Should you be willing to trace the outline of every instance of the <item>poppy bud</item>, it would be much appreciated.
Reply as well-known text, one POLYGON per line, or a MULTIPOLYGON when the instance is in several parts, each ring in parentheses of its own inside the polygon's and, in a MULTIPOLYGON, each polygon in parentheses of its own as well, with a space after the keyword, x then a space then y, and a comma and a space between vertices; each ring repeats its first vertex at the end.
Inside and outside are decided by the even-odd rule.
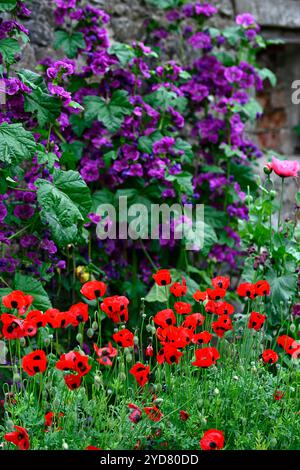
POLYGON ((126 358, 126 362, 131 362, 132 360, 132 355, 131 354, 127 354, 125 358, 126 358))
POLYGON ((49 337, 48 337, 44 339, 44 344, 47 348, 49 346, 51 342, 49 337))
POLYGON ((16 383, 20 381, 21 379, 20 374, 17 373, 13 375, 13 382, 16 383))
POLYGON ((134 344, 137 345, 139 344, 139 338, 135 336, 134 337, 134 344))
POLYGON ((293 334, 296 330, 296 325, 292 323, 290 326, 290 330, 293 334))
POLYGON ((92 324, 92 328, 95 332, 98 328, 98 324, 95 320, 92 324))
POLYGON ((149 325, 146 325, 146 331, 150 333, 151 331, 152 333, 152 328, 153 328, 151 324, 147 324, 149 325))
POLYGON ((87 331, 87 335, 90 339, 91 338, 94 336, 94 330, 91 328, 90 327, 87 331))
POLYGON ((126 380, 126 374, 123 372, 119 374, 119 377, 121 382, 125 382, 126 380))
POLYGON ((76 340, 78 343, 82 343, 81 342, 83 339, 83 337, 81 333, 78 333, 76 336, 76 340))
POLYGON ((264 166, 263 170, 266 175, 270 175, 273 171, 273 170, 272 168, 268 166, 264 166))

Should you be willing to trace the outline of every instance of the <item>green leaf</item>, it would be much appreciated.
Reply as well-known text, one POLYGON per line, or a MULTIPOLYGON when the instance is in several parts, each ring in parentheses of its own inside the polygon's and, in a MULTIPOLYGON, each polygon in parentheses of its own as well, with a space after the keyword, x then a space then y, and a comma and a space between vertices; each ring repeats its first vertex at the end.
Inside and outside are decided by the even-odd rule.
POLYGON ((288 274, 281 276, 277 277, 275 270, 265 277, 269 281, 271 289, 271 299, 273 304, 279 309, 279 303, 282 302, 285 304, 294 297, 297 293, 297 274, 288 274))
POLYGON ((251 190, 256 190, 257 188, 257 184, 254 172, 252 167, 239 164, 238 164, 231 162, 230 167, 231 174, 235 177, 235 179, 240 185, 242 190, 247 191, 248 185, 250 189, 251 190))
POLYGON ((107 129, 111 132, 116 132, 121 126, 125 116, 130 114, 133 108, 128 99, 128 92, 124 90, 118 90, 113 93, 111 100, 107 102, 103 99, 97 96, 88 96, 84 98, 85 109, 85 116, 88 121, 92 121, 96 119, 102 122, 107 129))
POLYGON ((264 68, 257 71, 261 79, 264 80, 268 79, 273 87, 275 87, 277 83, 277 78, 275 74, 269 69, 268 68, 264 68))
POLYGON ((54 240, 60 247, 64 247, 68 244, 75 243, 84 222, 85 218, 89 211, 92 203, 89 189, 79 173, 74 171, 68 171, 56 170, 54 173, 53 183, 41 179, 37 180, 36 185, 38 187, 37 196, 39 204, 41 208, 41 218, 43 222, 49 226, 54 240))
POLYGON ((69 33, 65 31, 60 30, 55 32, 55 37, 54 48, 57 49, 63 49, 63 50, 69 58, 75 58, 77 54, 79 49, 84 49, 86 46, 83 33, 79 32, 74 32, 69 34, 69 33))
POLYGON ((242 105, 238 103, 234 105, 233 110, 236 113, 240 113, 245 115, 250 121, 254 122, 256 121, 258 116, 262 115, 263 111, 263 109, 259 102, 253 98, 251 98, 247 104, 243 105, 242 105))
POLYGON ((177 152, 183 153, 181 157, 182 158, 184 158, 189 161, 192 161, 194 155, 193 152, 192 147, 189 143, 184 140, 180 138, 177 138, 175 143, 174 148, 177 152))
POLYGON ((2 12, 6 11, 10 11, 17 7, 16 6, 17 0, 2 0, 0 3, 0 11, 2 12))
POLYGON ((84 119, 83 119, 82 115, 72 114, 69 120, 72 126, 72 128, 77 137, 81 137, 83 133, 88 126, 84 119))
POLYGON ((166 302, 169 296, 169 291, 168 287, 163 286, 159 286, 155 283, 146 296, 145 299, 148 302, 166 302))
POLYGON ((168 181, 174 182, 175 186, 178 187, 179 191, 182 192, 186 193, 188 195, 192 195, 194 191, 192 181, 193 175, 187 172, 182 172, 181 174, 177 175, 168 175, 164 178, 168 181))
POLYGON ((156 131, 151 134, 147 136, 143 136, 139 139, 138 144, 138 148, 141 152, 149 154, 151 154, 153 145, 155 142, 160 140, 163 136, 159 131, 156 131))
POLYGON ((43 92, 48 93, 48 89, 44 79, 42 76, 30 70, 26 69, 21 69, 21 70, 17 72, 17 75, 22 82, 27 86, 33 90, 40 88, 43 92))
POLYGON ((68 169, 75 169, 77 164, 79 161, 81 159, 84 147, 84 143, 80 141, 74 141, 71 143, 65 143, 61 144, 61 147, 63 151, 63 153, 60 160, 61 165, 65 165, 68 169))
POLYGON ((226 214, 223 212, 218 210, 211 206, 205 205, 204 210, 204 215, 205 223, 206 223, 214 228, 219 229, 223 228, 226 224, 227 218, 226 214))
POLYGON ((121 65, 123 66, 127 65, 129 61, 133 59, 135 57, 135 53, 132 47, 126 44, 116 42, 108 49, 108 53, 112 55, 116 55, 121 65))
POLYGON ((201 253, 203 256, 207 256, 210 251, 211 247, 216 243, 218 242, 218 239, 215 231, 214 228, 206 223, 204 223, 204 244, 202 250, 201 248, 201 253))
POLYGON ((15 61, 15 55, 20 53, 20 47, 18 43, 19 42, 12 38, 5 38, 0 40, 0 53, 2 56, 5 63, 10 65, 14 63, 15 61))
POLYGON ((25 104, 24 108, 26 112, 30 112, 35 115, 38 121, 40 127, 44 127, 50 123, 54 123, 59 116, 61 111, 61 100, 49 94, 44 93, 39 87, 30 94, 26 95, 25 100, 25 104))
POLYGON ((178 96, 174 91, 168 91, 165 87, 161 86, 157 90, 145 97, 145 102, 156 109, 160 109, 163 111, 167 111, 169 107, 177 108, 180 113, 184 112, 187 106, 187 99, 183 97, 178 96))
POLYGON ((6 165, 17 164, 26 159, 32 158, 36 150, 36 143, 33 136, 31 132, 25 130, 21 123, 13 124, 9 124, 5 122, 0 125, 0 161, 6 165))
POLYGON ((147 0, 148 3, 160 9, 164 9, 175 8, 179 6, 183 3, 182 0, 147 0))
POLYGON ((115 195, 109 189, 105 188, 101 190, 99 190, 94 192, 92 196, 92 212, 96 212, 99 205, 104 204, 110 204, 114 205, 115 201, 115 195))
POLYGON ((52 307, 50 300, 40 281, 32 277, 17 273, 15 277, 14 284, 14 288, 22 291, 26 294, 30 294, 34 297, 34 301, 31 307, 33 309, 38 309, 44 311, 52 307))

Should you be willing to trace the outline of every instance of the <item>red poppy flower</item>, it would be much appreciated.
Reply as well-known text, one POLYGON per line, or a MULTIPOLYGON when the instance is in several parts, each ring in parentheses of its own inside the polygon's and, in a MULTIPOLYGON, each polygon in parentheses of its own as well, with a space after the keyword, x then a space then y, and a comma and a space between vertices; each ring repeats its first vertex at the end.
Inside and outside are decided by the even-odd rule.
POLYGON ((255 294, 258 296, 263 296, 270 295, 270 286, 268 282, 264 280, 263 280, 256 282, 256 284, 254 285, 255 289, 255 294))
POLYGON ((295 359, 300 356, 300 344, 294 339, 286 335, 281 335, 283 336, 279 336, 277 340, 277 344, 282 347, 286 353, 290 355, 295 359))
POLYGON ((61 311, 57 309, 48 309, 44 314, 46 318, 47 322, 48 325, 53 328, 56 329, 62 328, 67 326, 68 322, 67 313, 61 311))
POLYGON ((81 289, 80 291, 84 297, 85 297, 90 300, 94 300, 97 298, 102 297, 105 295, 106 291, 106 284, 100 281, 90 281, 86 283, 85 283, 81 289))
POLYGON ((22 358, 22 366, 28 375, 33 376, 37 373, 44 373, 47 367, 47 358, 45 352, 41 350, 37 350, 30 353, 28 354, 22 358))
POLYGON ((223 432, 219 430, 213 429, 209 429, 211 430, 206 431, 200 441, 200 446, 202 450, 209 451, 213 450, 222 449, 224 446, 225 441, 223 432))
POLYGON ((148 366, 143 365, 142 363, 138 362, 130 369, 129 373, 133 375, 140 386, 142 387, 148 382, 150 373, 150 367, 148 366))
POLYGON ((212 337, 212 334, 207 331, 204 331, 197 334, 194 334, 192 338, 192 342, 199 345, 202 344, 207 344, 211 341, 212 337))
POLYGON ((237 292, 240 297, 246 297, 244 298, 254 299, 256 295, 256 292, 255 285, 254 285, 250 283, 243 283, 239 285, 237 289, 237 292))
POLYGON ((130 403, 129 405, 128 403, 128 407, 132 410, 129 416, 129 420, 136 424, 141 420, 142 416, 142 410, 136 405, 130 403))
POLYGON ((208 288, 206 292, 207 292, 209 300, 217 301, 225 297, 226 295, 226 291, 227 290, 218 288, 212 289, 208 288))
POLYGON ((198 367, 205 368, 209 367, 212 365, 216 364, 216 362, 220 357, 220 355, 217 349, 213 347, 205 347, 207 348, 199 349, 195 351, 196 361, 195 361, 191 364, 198 367))
POLYGON ((27 295, 22 292, 23 291, 15 290, 6 296, 2 297, 2 301, 3 305, 7 308, 13 309, 17 309, 19 313, 19 314, 23 315, 28 309, 32 303, 34 299, 31 295, 27 295))
POLYGON ((80 375, 77 375, 69 374, 64 376, 64 380, 67 386, 70 390, 74 390, 79 388, 81 384, 82 379, 80 375))
POLYGON ((158 271, 157 272, 157 273, 152 276, 157 285, 161 286, 165 286, 171 284, 172 280, 171 279, 171 274, 169 270, 167 269, 163 269, 158 271))
POLYGON ((133 347, 134 345, 134 334, 130 331, 127 329, 123 329, 114 334, 113 333, 113 338, 116 343, 120 346, 124 347, 133 347))
POLYGON ((182 279, 182 284, 179 283, 181 282, 176 282, 170 286, 170 292, 176 297, 181 297, 185 295, 186 295, 187 291, 186 281, 183 277, 182 279))
POLYGON ((218 276, 214 278, 211 281, 213 287, 227 290, 229 288, 230 284, 230 278, 226 276, 218 276))
POLYGON ((145 353, 147 357, 153 357, 154 353, 153 347, 152 344, 149 344, 146 349, 145 353))
POLYGON ((207 313, 214 314, 216 313, 216 308, 217 302, 213 301, 214 300, 209 300, 205 305, 205 310, 207 313))
POLYGON ((181 326, 194 332, 197 327, 202 326, 203 322, 204 324, 205 317, 200 313, 195 313, 185 317, 184 321, 182 322, 181 326))
POLYGON ((179 415, 180 413, 180 419, 183 421, 187 421, 189 418, 190 416, 191 415, 183 410, 180 410, 179 415))
POLYGON ((276 390, 273 396, 275 397, 273 398, 277 401, 280 401, 283 397, 284 396, 284 392, 279 391, 281 390, 276 390))
POLYGON ((221 302, 216 303, 215 308, 215 313, 218 315, 229 315, 233 314, 235 310, 234 306, 225 301, 221 301, 221 302))
POLYGON ((101 304, 101 308, 114 323, 127 322, 128 320, 128 308, 129 300, 124 296, 113 296, 105 298, 101 304))
POLYGON ((19 319, 13 315, 7 314, 2 314, 1 316, 1 320, 3 324, 2 333, 4 337, 5 338, 9 340, 20 338, 24 336, 24 333, 23 322, 19 319))
POLYGON ((51 427, 53 422, 54 413, 50 411, 44 415, 44 426, 47 428, 51 427))
POLYGON ((159 328, 156 333, 158 338, 163 344, 168 343, 176 348, 183 348, 187 346, 191 341, 193 335, 192 331, 185 328, 181 326, 179 327, 171 326, 164 329, 159 328))
POLYGON ((206 291, 205 292, 201 292, 199 289, 198 291, 196 291, 193 295, 194 300, 198 302, 205 301, 208 297, 208 295, 206 291))
POLYGON ((88 312, 88 305, 84 303, 80 302, 80 303, 75 304, 71 307, 67 313, 68 321, 68 323, 75 327, 79 325, 79 323, 88 321, 89 317, 88 312))
POLYGON ((32 337, 36 335, 37 333, 37 328, 35 324, 30 321, 29 321, 26 319, 23 323, 23 331, 24 331, 23 335, 26 336, 32 337))
POLYGON ((16 431, 8 433, 4 435, 4 439, 8 442, 10 442, 17 446, 20 450, 28 450, 30 447, 30 442, 28 433, 25 428, 19 426, 15 426, 13 427, 17 430, 16 431))
POLYGON ((223 337, 226 331, 229 331, 233 329, 232 321, 231 320, 229 316, 230 315, 221 315, 218 319, 217 321, 212 323, 212 327, 215 333, 218 337, 223 337))
POLYGON ((154 323, 159 326, 163 328, 176 324, 176 318, 172 309, 164 309, 166 310, 159 311, 153 318, 154 323))
POLYGON ((146 414, 151 421, 156 422, 160 421, 163 416, 162 412, 161 412, 153 403, 151 407, 144 407, 144 410, 146 414))
POLYGON ((29 322, 34 325, 38 328, 43 327, 45 327, 47 323, 47 317, 41 311, 37 310, 32 310, 27 314, 26 318, 26 322, 29 322))
POLYGON ((102 450, 102 449, 95 446, 90 445, 86 447, 85 450, 89 451, 93 451, 102 450))
POLYGON ((184 354, 181 352, 175 347, 168 344, 165 344, 163 348, 159 351, 158 352, 156 357, 159 364, 166 362, 171 365, 175 363, 176 364, 178 364, 180 357, 184 354))
POLYGON ((255 329, 253 330, 259 331, 263 325, 267 317, 257 312, 251 312, 248 324, 248 328, 251 329, 255 329))
POLYGON ((71 351, 61 355, 59 361, 56 362, 56 368, 63 371, 67 370, 71 370, 77 372, 81 376, 85 375, 91 370, 91 366, 88 363, 89 357, 81 354, 77 351, 71 351))
POLYGON ((174 308, 177 314, 181 315, 184 314, 190 314, 192 310, 192 308, 190 304, 185 302, 175 302, 174 304, 174 308))
POLYGON ((94 345, 94 349, 96 353, 99 357, 100 358, 96 360, 101 364, 107 366, 112 366, 112 361, 110 360, 116 356, 117 356, 117 349, 112 346, 111 342, 109 342, 107 347, 99 348, 95 343, 94 345))
POLYGON ((278 360, 278 355, 275 351, 271 349, 266 349, 268 350, 264 350, 262 354, 262 358, 265 363, 272 364, 276 363, 278 360))

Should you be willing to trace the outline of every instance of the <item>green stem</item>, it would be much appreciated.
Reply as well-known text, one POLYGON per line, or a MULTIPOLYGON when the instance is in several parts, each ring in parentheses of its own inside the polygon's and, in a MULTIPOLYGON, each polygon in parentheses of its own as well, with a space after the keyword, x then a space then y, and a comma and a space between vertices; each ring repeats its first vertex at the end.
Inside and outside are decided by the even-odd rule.
POLYGON ((283 204, 283 198, 284 182, 284 178, 282 178, 281 188, 281 192, 280 203, 278 217, 278 230, 279 230, 281 222, 281 216, 283 204))

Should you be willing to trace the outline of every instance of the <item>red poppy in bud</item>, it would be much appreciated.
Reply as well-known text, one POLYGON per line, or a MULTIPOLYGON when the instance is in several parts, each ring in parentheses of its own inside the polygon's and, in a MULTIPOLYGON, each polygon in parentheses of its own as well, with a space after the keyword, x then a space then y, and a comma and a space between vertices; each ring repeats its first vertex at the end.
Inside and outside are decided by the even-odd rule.
POLYGON ((211 280, 212 286, 216 288, 223 289, 227 290, 229 288, 230 284, 230 278, 226 276, 217 276, 211 280))
POLYGON ((263 325, 267 317, 257 312, 251 312, 248 324, 248 328, 251 329, 255 329, 253 330, 259 331, 263 325))
POLYGON ((88 305, 84 303, 80 302, 80 303, 75 304, 71 307, 67 313, 68 321, 68 323, 75 327, 79 325, 79 323, 85 322, 88 321, 89 316, 88 313, 88 305))
POLYGON ((149 344, 146 349, 145 353, 147 357, 153 357, 154 353, 153 347, 152 344, 149 344))
POLYGON ((150 367, 148 366, 143 365, 142 363, 138 362, 130 369, 129 373, 133 375, 140 386, 142 387, 148 382, 150 373, 150 367))
POLYGON ((179 327, 172 326, 163 329, 159 327, 156 333, 158 338, 163 344, 168 343, 176 348, 183 348, 187 346, 191 341, 193 335, 192 331, 181 326, 179 327))
POLYGON ((109 342, 107 347, 99 348, 95 343, 94 345, 94 349, 99 359, 96 360, 102 365, 107 366, 112 366, 112 359, 117 356, 117 349, 112 346, 111 342, 109 342))
POLYGON ((90 445, 86 447, 85 450, 89 451, 93 451, 102 450, 102 449, 95 446, 90 445))
POLYGON ((256 282, 254 286, 255 288, 255 294, 258 296, 263 296, 270 295, 270 286, 268 282, 264 280, 262 280, 257 282, 256 282))
POLYGON ((41 311, 37 310, 33 310, 29 312, 26 317, 26 322, 29 322, 38 328, 43 327, 45 327, 47 323, 47 317, 41 311))
POLYGON ((181 326, 192 331, 193 332, 195 331, 197 327, 202 326, 203 322, 204 324, 205 317, 200 313, 195 313, 185 317, 184 321, 182 322, 181 326))
POLYGON ((273 398, 277 401, 279 401, 284 397, 284 393, 279 390, 276 390, 273 396, 275 397, 273 398))
POLYGON ((170 286, 170 292, 176 297, 181 297, 185 295, 186 295, 187 291, 186 281, 183 277, 182 279, 182 284, 179 283, 181 282, 176 282, 170 286))
POLYGON ((77 375, 69 374, 64 376, 64 380, 67 386, 70 390, 74 390, 79 388, 81 384, 82 379, 80 375, 77 375))
POLYGON ((102 297, 105 295, 106 291, 106 284, 100 281, 89 281, 83 285, 80 291, 83 296, 90 300, 94 300, 97 298, 102 297))
POLYGON ((192 342, 195 344, 201 345, 202 344, 207 344, 211 341, 212 337, 212 333, 211 335, 208 331, 204 331, 194 335, 192 339, 192 342))
POLYGON ((184 354, 181 352, 176 348, 168 344, 165 344, 163 348, 159 350, 156 357, 158 363, 161 364, 165 362, 166 362, 171 365, 175 363, 176 364, 178 364, 180 357, 184 354))
POLYGON ((11 340, 23 337, 25 333, 24 330, 22 321, 13 315, 7 314, 6 313, 1 315, 1 320, 3 324, 2 333, 5 339, 11 340))
POLYGON ((197 367, 206 368, 216 364, 216 362, 220 357, 220 355, 217 349, 213 347, 204 347, 206 348, 196 350, 195 352, 196 360, 191 364, 197 367))
POLYGON ((229 316, 230 315, 221 315, 218 319, 217 321, 212 323, 212 327, 215 333, 218 337, 223 337, 226 331, 229 331, 233 329, 232 321, 231 320, 229 316))
POLYGON ((237 292, 240 297, 242 297, 250 299, 254 299, 256 295, 256 292, 255 285, 254 285, 250 283, 243 283, 239 285, 237 289, 237 292))
POLYGON ((33 376, 37 373, 44 373, 47 367, 47 358, 45 352, 41 350, 37 350, 30 353, 28 354, 22 358, 22 366, 25 371, 28 375, 33 376))
POLYGON ((199 289, 198 291, 196 291, 193 295, 194 300, 198 302, 205 301, 208 297, 208 295, 206 291, 205 292, 201 292, 199 289))
POLYGON ((210 300, 205 304, 205 310, 207 313, 214 314, 216 313, 216 310, 217 302, 210 300))
POLYGON ((164 309, 166 310, 159 311, 153 318, 154 323, 159 326, 163 328, 167 328, 168 326, 175 325, 176 323, 176 318, 172 309, 164 309))
POLYGON ((179 415, 180 413, 180 419, 183 421, 187 421, 189 418, 190 416, 191 415, 183 410, 180 410, 179 415))
POLYGON ((30 442, 28 433, 25 428, 18 426, 14 426, 14 427, 16 431, 8 433, 4 435, 4 439, 8 442, 10 442, 17 446, 20 450, 28 450, 30 447, 30 442))
POLYGON ((149 419, 154 422, 159 422, 163 416, 162 412, 159 410, 160 409, 153 404, 152 405, 151 407, 144 407, 144 410, 149 419))
POLYGON ((46 311, 44 315, 45 315, 47 322, 47 324, 51 327, 55 329, 63 328, 67 326, 68 322, 67 314, 64 312, 62 312, 57 309, 50 309, 46 311))
POLYGON ((174 308, 177 314, 181 315, 186 314, 190 314, 192 310, 192 308, 190 304, 185 302, 175 302, 174 304, 174 308))
POLYGON ((300 353, 300 344, 294 339, 286 335, 281 335, 283 336, 279 336, 277 340, 277 344, 283 348, 286 353, 290 355, 295 359, 299 357, 300 353))
POLYGON ((129 420, 136 424, 141 420, 142 416, 142 410, 136 405, 132 404, 128 404, 128 408, 129 406, 130 410, 132 410, 129 416, 129 420))
POLYGON ((64 371, 69 370, 77 372, 79 376, 83 376, 87 374, 91 369, 91 367, 88 363, 89 357, 81 354, 77 351, 71 351, 61 355, 59 361, 56 362, 56 368, 64 371))
POLYGON ((209 429, 211 430, 206 431, 200 441, 200 446, 202 450, 208 451, 222 449, 224 446, 225 441, 223 432, 219 430, 213 429, 209 429))
POLYGON ((277 362, 278 360, 278 355, 275 351, 271 349, 268 349, 263 351, 262 356, 263 361, 268 364, 273 364, 277 362))
POLYGON ((19 314, 23 315, 28 309, 32 303, 34 299, 31 295, 27 295, 22 292, 23 291, 15 290, 6 296, 2 297, 2 302, 5 307, 11 309, 17 309, 19 313, 19 314))
POLYGON ((123 329, 118 332, 114 334, 113 333, 113 338, 116 343, 120 346, 124 347, 133 347, 134 345, 134 334, 130 331, 127 329, 123 329))
POLYGON ((210 300, 217 301, 225 297, 226 295, 226 290, 224 289, 218 288, 212 289, 208 288, 206 292, 207 292, 208 296, 208 297, 210 300))
POLYGON ((124 296, 113 296, 105 298, 101 304, 101 308, 114 323, 127 322, 128 320, 128 308, 129 300, 124 296))
POLYGON ((218 315, 231 315, 233 314, 235 310, 234 306, 225 301, 221 301, 221 302, 216 303, 215 307, 215 313, 218 315))
POLYGON ((171 279, 171 274, 169 270, 167 269, 164 269, 157 271, 157 273, 152 276, 157 285, 162 286, 166 286, 170 284, 171 284, 172 280, 171 279))

